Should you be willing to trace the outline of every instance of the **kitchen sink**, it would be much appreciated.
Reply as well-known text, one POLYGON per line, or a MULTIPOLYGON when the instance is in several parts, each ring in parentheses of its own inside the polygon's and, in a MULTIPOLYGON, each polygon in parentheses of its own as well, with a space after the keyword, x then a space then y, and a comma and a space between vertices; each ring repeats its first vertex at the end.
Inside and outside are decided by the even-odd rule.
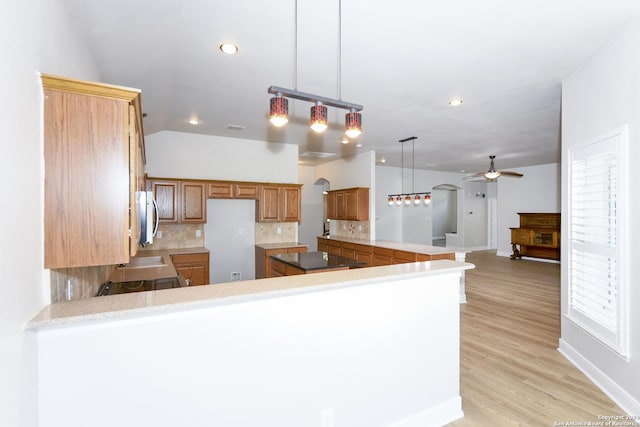
POLYGON ((151 256, 145 257, 132 258, 129 263, 117 267, 118 269, 123 270, 149 268, 163 267, 167 266, 167 263, 163 256, 151 256))

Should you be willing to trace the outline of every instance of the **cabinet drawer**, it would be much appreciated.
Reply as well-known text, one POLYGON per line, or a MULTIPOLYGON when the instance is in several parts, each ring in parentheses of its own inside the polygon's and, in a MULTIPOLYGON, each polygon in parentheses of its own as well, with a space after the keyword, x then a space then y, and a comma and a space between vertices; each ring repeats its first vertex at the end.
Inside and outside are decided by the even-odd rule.
POLYGON ((512 229, 511 238, 513 243, 517 244, 528 245, 532 243, 532 234, 530 230, 516 229, 512 229))
POLYGON ((208 263, 209 259, 209 253, 194 253, 192 254, 176 254, 171 256, 174 265, 179 266, 177 265, 193 264, 208 263))
POLYGON ((258 199, 258 186, 255 184, 236 184, 235 187, 234 194, 236 198, 245 199, 258 199))

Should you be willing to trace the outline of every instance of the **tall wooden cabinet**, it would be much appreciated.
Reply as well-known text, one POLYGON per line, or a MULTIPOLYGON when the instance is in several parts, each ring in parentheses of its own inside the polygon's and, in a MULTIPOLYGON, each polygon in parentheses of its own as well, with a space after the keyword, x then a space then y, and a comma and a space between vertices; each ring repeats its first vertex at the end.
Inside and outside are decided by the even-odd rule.
POLYGON ((136 251, 137 243, 135 191, 144 189, 144 145, 142 128, 140 90, 46 75, 42 75, 44 95, 44 146, 45 178, 44 201, 44 263, 46 268, 63 268, 126 263, 136 251))

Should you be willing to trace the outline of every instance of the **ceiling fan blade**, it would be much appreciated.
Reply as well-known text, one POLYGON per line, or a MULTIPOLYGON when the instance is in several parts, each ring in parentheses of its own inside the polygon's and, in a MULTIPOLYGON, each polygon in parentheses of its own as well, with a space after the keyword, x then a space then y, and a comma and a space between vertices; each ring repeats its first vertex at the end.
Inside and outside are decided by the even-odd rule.
POLYGON ((484 177, 485 172, 475 172, 477 173, 470 174, 463 177, 463 180, 468 180, 477 178, 484 177))
POLYGON ((501 176, 503 175, 506 176, 515 177, 519 177, 517 178, 523 177, 523 174, 517 172, 509 171, 499 171, 501 176))

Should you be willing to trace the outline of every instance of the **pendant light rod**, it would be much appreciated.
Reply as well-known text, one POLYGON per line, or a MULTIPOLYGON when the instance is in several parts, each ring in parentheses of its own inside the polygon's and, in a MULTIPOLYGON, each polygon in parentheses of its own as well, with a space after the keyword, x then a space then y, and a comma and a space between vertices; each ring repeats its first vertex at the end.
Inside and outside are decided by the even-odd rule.
POLYGON ((313 103, 320 102, 325 105, 354 111, 360 111, 364 108, 362 105, 346 102, 338 99, 334 99, 302 92, 294 89, 289 89, 276 86, 270 86, 268 89, 268 93, 273 94, 280 94, 283 96, 290 98, 297 99, 313 103))

